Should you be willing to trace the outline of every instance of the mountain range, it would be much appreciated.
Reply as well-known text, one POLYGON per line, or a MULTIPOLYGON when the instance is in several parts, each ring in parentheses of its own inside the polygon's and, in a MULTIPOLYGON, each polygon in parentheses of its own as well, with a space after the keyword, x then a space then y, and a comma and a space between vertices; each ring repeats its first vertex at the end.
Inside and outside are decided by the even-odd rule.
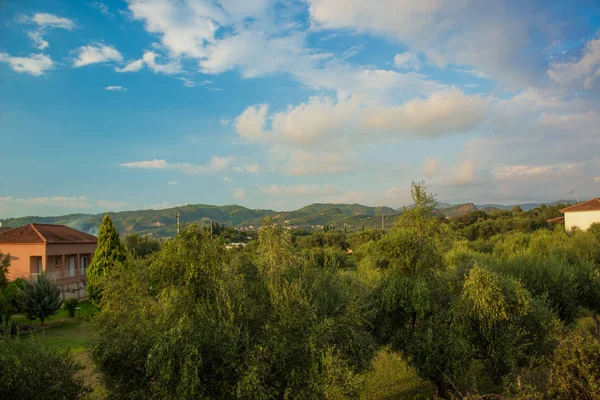
MULTIPOLYGON (((265 217, 270 217, 276 222, 291 229, 321 229, 325 226, 332 226, 337 229, 358 230, 364 228, 379 228, 383 222, 388 228, 400 214, 402 210, 383 206, 374 207, 357 204, 345 204, 315 203, 293 211, 279 211, 260 209, 251 209, 237 205, 218 206, 198 204, 158 210, 144 210, 113 212, 109 213, 117 229, 122 233, 150 234, 160 237, 172 237, 176 231, 176 212, 181 211, 181 224, 198 224, 202 226, 209 226, 211 220, 224 225, 244 229, 256 229, 265 217)), ((35 222, 40 223, 63 224, 95 235, 104 214, 68 214, 68 215, 45 217, 32 216, 15 218, 0 219, 2 227, 16 227, 35 222)), ((488 212, 500 209, 510 209, 514 206, 491 204, 476 205, 471 203, 455 205, 439 202, 436 212, 450 218, 456 217, 478 209, 488 212)), ((545 203, 529 203, 519 205, 525 211, 545 203)))

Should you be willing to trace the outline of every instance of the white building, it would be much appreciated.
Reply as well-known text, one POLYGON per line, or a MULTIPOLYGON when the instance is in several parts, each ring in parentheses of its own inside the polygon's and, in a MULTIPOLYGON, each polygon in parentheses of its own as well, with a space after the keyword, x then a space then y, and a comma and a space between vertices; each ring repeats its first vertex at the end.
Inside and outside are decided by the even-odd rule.
POLYGON ((594 223, 600 223, 600 198, 595 198, 563 209, 559 211, 564 214, 565 228, 568 231, 574 228, 578 228, 582 230, 586 230, 594 223))

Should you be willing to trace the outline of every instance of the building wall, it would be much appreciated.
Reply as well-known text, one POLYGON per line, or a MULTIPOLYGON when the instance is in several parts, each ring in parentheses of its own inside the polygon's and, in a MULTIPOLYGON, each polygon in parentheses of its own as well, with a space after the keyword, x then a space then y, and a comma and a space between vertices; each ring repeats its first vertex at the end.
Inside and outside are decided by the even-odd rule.
POLYGON ((37 272, 37 259, 38 257, 42 259, 43 270, 46 270, 46 259, 47 257, 45 244, 8 244, 0 243, 0 252, 4 254, 10 254, 10 259, 11 263, 8 272, 8 276, 9 282, 18 278, 29 278, 31 272, 37 272))
POLYGON ((567 231, 575 227, 584 230, 588 229, 591 224, 596 223, 600 223, 600 211, 581 211, 579 212, 565 212, 565 227, 567 231))

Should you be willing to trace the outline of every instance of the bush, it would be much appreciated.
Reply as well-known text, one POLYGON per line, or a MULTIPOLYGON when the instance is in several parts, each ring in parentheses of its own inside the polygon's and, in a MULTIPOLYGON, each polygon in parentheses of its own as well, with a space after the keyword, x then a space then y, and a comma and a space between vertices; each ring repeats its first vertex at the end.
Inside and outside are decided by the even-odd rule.
POLYGON ((74 318, 75 316, 76 311, 78 303, 77 299, 72 298, 70 299, 66 299, 64 302, 64 307, 68 312, 68 314, 70 318, 74 318))
POLYGON ((59 351, 44 346, 34 338, 25 340, 0 337, 0 398, 5 399, 82 399, 90 391, 84 386, 82 377, 75 377, 76 373, 84 368, 78 365, 68 351, 59 351))

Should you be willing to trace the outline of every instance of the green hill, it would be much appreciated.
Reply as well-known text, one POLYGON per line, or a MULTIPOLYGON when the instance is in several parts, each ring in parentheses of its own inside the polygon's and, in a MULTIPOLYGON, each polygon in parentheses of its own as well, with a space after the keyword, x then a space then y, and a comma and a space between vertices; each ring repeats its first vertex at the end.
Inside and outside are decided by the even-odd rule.
MULTIPOLYGON (((325 226, 331 226, 337 229, 358 230, 364 228, 369 229, 381 227, 381 216, 384 216, 386 227, 390 227, 401 212, 385 206, 373 207, 356 204, 331 204, 315 203, 297 210, 280 212, 271 210, 251 209, 237 205, 218 206, 199 204, 159 210, 144 210, 113 212, 109 213, 119 231, 125 234, 129 233, 150 234, 161 237, 172 237, 176 231, 176 212, 181 210, 181 224, 198 224, 202 226, 208 226, 211 220, 227 226, 257 229, 264 217, 269 216, 277 223, 294 229, 320 229, 325 226)), ((41 217, 31 216, 18 218, 0 219, 3 227, 17 227, 33 222, 42 223, 63 224, 95 235, 104 214, 70 214, 56 217, 41 217)), ((476 209, 472 203, 441 208, 437 212, 450 217, 455 217, 476 209)))

